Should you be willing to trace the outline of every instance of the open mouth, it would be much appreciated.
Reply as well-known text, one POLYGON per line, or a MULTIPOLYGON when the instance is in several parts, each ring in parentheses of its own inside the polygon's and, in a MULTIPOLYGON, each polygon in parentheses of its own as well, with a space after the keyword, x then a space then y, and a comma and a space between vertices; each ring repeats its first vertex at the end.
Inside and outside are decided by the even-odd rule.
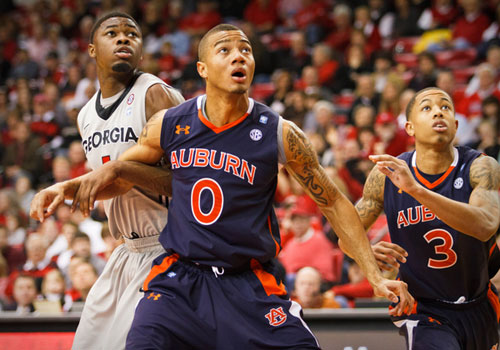
POLYGON ((236 69, 232 71, 231 75, 234 81, 241 83, 245 81, 246 77, 246 75, 245 70, 240 68, 241 69, 236 69))
POLYGON ((123 47, 116 50, 115 49, 115 54, 117 57, 125 59, 130 57, 132 56, 132 52, 130 49, 123 47))
POLYGON ((432 127, 433 129, 434 130, 438 132, 443 132, 447 130, 448 128, 447 124, 446 123, 442 121, 438 121, 438 122, 433 123, 432 127))

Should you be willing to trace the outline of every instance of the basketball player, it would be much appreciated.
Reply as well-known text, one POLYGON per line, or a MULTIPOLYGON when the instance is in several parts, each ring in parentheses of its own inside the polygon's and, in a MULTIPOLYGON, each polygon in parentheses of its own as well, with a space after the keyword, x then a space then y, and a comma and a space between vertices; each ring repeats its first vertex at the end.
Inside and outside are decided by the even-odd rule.
MULTIPOLYGON (((339 191, 321 168, 313 149, 301 130, 292 123, 285 121, 269 108, 250 99, 248 93, 254 72, 255 64, 250 43, 245 34, 235 26, 224 24, 215 27, 205 34, 199 45, 198 73, 206 80, 206 94, 166 111, 160 111, 148 122, 136 145, 119 158, 154 164, 166 154, 172 168, 172 200, 169 207, 168 222, 159 239, 168 252, 157 258, 143 285, 145 295, 138 305, 132 327, 127 339, 127 349, 287 349, 318 349, 317 342, 301 318, 301 306, 289 300, 283 284, 276 275, 272 260, 280 251, 278 223, 272 207, 279 163, 285 165, 322 209, 336 231, 347 243, 378 295, 397 301, 399 296, 401 301, 393 313, 399 315, 414 303, 403 282, 386 280, 381 275, 354 207, 339 191)), ((82 183, 75 198, 83 206, 87 205, 89 189, 82 183)), ((94 182, 92 186, 103 186, 94 182)))
MULTIPOLYGON (((88 51, 90 56, 96 60, 100 89, 81 110, 78 117, 78 124, 87 158, 92 169, 98 174, 102 164, 118 158, 120 154, 135 144, 147 120, 159 110, 175 106, 183 101, 182 96, 153 75, 138 72, 137 67, 142 55, 142 34, 136 21, 128 14, 113 12, 98 19, 92 29, 88 51)), ((114 250, 105 269, 91 290, 85 305, 73 344, 73 350, 106 349, 124 349, 126 336, 132 322, 135 307, 142 295, 139 291, 145 276, 149 272, 153 259, 164 251, 158 240, 159 233, 166 223, 167 215, 166 201, 156 192, 149 192, 136 186, 124 194, 104 202, 111 233, 117 239, 122 238, 126 242, 114 250)), ((72 199, 82 178, 56 184, 38 193, 31 205, 31 216, 40 220, 53 213, 56 207, 65 199, 72 199)), ((157 167, 139 168, 167 183, 168 173, 157 167)), ((123 182, 115 186, 109 186, 108 191, 114 195, 131 187, 130 183, 123 182)), ((151 189, 151 180, 143 181, 143 175, 128 180, 151 189)), ((103 191, 102 198, 107 196, 103 191)))
POLYGON ((383 209, 387 216, 392 245, 374 248, 378 259, 399 267, 399 277, 408 284, 409 291, 415 297, 416 303, 411 315, 392 319, 407 340, 407 347, 414 350, 445 349, 498 349, 498 322, 500 314, 500 303, 489 280, 498 270, 498 250, 494 236, 500 224, 500 203, 498 192, 500 185, 500 165, 492 158, 465 147, 454 147, 453 142, 458 125, 452 99, 446 92, 437 88, 428 88, 418 92, 409 102, 406 112, 406 132, 415 137, 416 151, 404 153, 397 158, 387 155, 369 156, 377 165, 372 171, 365 184, 363 196, 356 206, 365 228, 370 227, 383 209))

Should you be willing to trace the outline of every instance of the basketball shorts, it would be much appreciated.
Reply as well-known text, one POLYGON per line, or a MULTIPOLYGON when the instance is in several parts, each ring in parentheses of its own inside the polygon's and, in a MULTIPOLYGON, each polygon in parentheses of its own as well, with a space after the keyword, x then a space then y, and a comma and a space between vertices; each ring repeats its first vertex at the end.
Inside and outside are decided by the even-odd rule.
POLYGON ((413 314, 404 318, 393 318, 393 322, 400 328, 400 334, 406 338, 408 350, 497 350, 499 342, 498 324, 500 312, 500 306, 497 295, 490 286, 488 293, 474 301, 464 304, 453 304, 435 301, 418 301, 413 314))
POLYGON ((125 350, 126 337, 131 326, 136 306, 143 295, 140 290, 144 281, 144 277, 150 271, 153 260, 165 251, 158 241, 158 235, 130 240, 125 238, 125 243, 117 247, 113 252, 104 270, 92 287, 87 298, 74 339, 72 350, 125 350))
POLYGON ((250 268, 236 272, 214 267, 204 266, 182 260, 175 254, 165 253, 156 259, 143 287, 145 294, 137 306, 133 323, 127 338, 126 349, 137 350, 198 349, 202 350, 249 349, 319 349, 317 341, 301 317, 302 309, 297 303, 290 301, 282 282, 275 277, 274 266, 270 263, 263 265, 254 260, 250 268))

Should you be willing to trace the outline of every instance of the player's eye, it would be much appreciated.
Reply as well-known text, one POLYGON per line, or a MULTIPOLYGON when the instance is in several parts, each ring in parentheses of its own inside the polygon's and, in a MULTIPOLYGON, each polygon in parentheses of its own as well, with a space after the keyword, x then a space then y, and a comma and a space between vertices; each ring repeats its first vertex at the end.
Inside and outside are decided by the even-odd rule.
POLYGON ((244 53, 250 53, 251 51, 251 49, 247 47, 243 48, 241 51, 244 53))
POLYGON ((138 37, 138 34, 135 32, 130 32, 129 31, 128 36, 134 37, 138 37))
POLYGON ((219 52, 223 53, 227 53, 228 51, 228 49, 224 47, 223 47, 219 49, 219 52))
POLYGON ((116 34, 115 31, 111 31, 113 30, 106 32, 105 35, 114 36, 116 34))
POLYGON ((451 108, 447 105, 443 105, 441 108, 445 110, 449 110, 451 108))
POLYGON ((430 107, 429 106, 425 106, 421 109, 424 111, 426 111, 430 110, 430 107))

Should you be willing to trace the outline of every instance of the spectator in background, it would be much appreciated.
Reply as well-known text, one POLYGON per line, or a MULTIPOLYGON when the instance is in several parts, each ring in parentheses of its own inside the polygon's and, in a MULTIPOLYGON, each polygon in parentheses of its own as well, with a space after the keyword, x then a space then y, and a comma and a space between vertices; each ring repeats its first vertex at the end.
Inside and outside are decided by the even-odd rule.
POLYGON ((349 46, 350 42, 351 33, 352 27, 351 21, 352 17, 352 12, 350 8, 345 4, 340 3, 335 6, 332 14, 333 20, 334 28, 324 41, 328 45, 337 52, 344 54, 349 46))
POLYGON ((77 231, 74 235, 71 241, 70 247, 72 252, 73 252, 72 257, 78 257, 84 260, 89 262, 93 265, 99 275, 104 269, 106 262, 103 258, 91 252, 91 243, 90 239, 88 235, 82 232, 77 231))
POLYGON ((374 154, 389 154, 393 156, 397 156, 402 153, 408 151, 409 138, 403 129, 399 129, 396 118, 390 112, 382 112, 376 117, 374 130, 377 139, 374 148, 374 154))
POLYGON ((333 263, 334 259, 334 245, 326 237, 322 231, 313 227, 311 223, 311 219, 315 214, 303 200, 298 200, 291 210, 291 225, 290 229, 294 236, 283 249, 278 258, 285 268, 287 275, 288 286, 291 286, 297 272, 302 268, 306 266, 310 266, 314 267, 320 272, 322 279, 329 282, 336 282, 340 277, 334 269, 333 263))
MULTIPOLYGON (((259 35, 272 32, 279 23, 279 17, 278 13, 277 8, 278 1, 274 0, 250 0, 245 8, 244 13, 244 19, 249 22, 253 24, 256 30, 259 35)), ((245 32, 247 35, 249 34, 245 32)))
POLYGON ((381 95, 378 111, 380 113, 387 112, 393 115, 398 115, 400 111, 399 99, 402 92, 406 86, 404 81, 398 73, 393 72, 388 75, 387 80, 381 95))
POLYGON ((373 22, 370 16, 370 8, 367 6, 359 6, 355 8, 354 14, 354 28, 360 31, 357 33, 353 30, 351 37, 351 44, 363 44, 353 39, 353 35, 363 34, 362 36, 366 42, 368 44, 366 48, 367 52, 367 57, 369 57, 373 51, 377 50, 381 48, 381 40, 382 42, 381 34, 379 31, 378 25, 373 22))
POLYGON ((50 42, 47 38, 47 35, 45 25, 39 20, 32 24, 31 34, 29 38, 26 42, 26 46, 28 53, 29 57, 34 61, 41 67, 45 62, 45 60, 51 48, 50 42))
POLYGON ((285 99, 288 93, 293 92, 293 79, 292 75, 289 71, 280 69, 275 71, 272 75, 271 79, 274 87, 274 92, 266 99, 265 104, 269 106, 276 112, 282 115, 285 109, 285 99))
MULTIPOLYGON (((448 69, 442 69, 438 72, 436 82, 436 86, 441 89, 448 93, 452 98, 457 107, 460 103, 463 98, 464 100, 463 93, 457 92, 456 89, 455 77, 452 71, 448 69)), ((460 145, 465 145, 469 143, 477 141, 477 136, 474 125, 469 126, 469 122, 465 115, 456 110, 455 117, 458 121, 458 127, 455 142, 460 145)))
POLYGON ((500 147, 497 130, 495 125, 489 120, 482 120, 477 128, 477 133, 480 139, 476 142, 468 145, 468 146, 477 150, 481 152, 498 160, 500 155, 500 147))
POLYGON ((68 159, 70 164, 69 177, 72 179, 88 172, 90 170, 86 166, 86 158, 84 150, 80 141, 76 140, 69 145, 68 154, 68 159))
MULTIPOLYGON (((486 55, 486 63, 489 63, 493 69, 494 73, 494 79, 495 83, 498 83, 496 87, 498 89, 500 89, 500 46, 496 45, 491 45, 488 49, 486 55)), ((466 96, 470 96, 477 92, 479 88, 480 83, 479 82, 479 78, 476 73, 471 79, 468 84, 465 93, 466 96)))
POLYGON ((26 236, 26 217, 19 208, 15 207, 8 209, 5 216, 6 222, 6 227, 8 231, 8 244, 12 246, 18 245, 22 245, 24 243, 26 236))
POLYGON ((37 63, 30 58, 27 51, 25 47, 24 47, 17 51, 9 77, 9 79, 16 80, 22 78, 29 80, 34 80, 38 77, 39 71, 39 67, 37 63))
POLYGON ((186 32, 192 36, 197 35, 201 35, 205 34, 208 30, 221 22, 221 18, 220 14, 216 11, 216 2, 211 0, 197 0, 196 3, 196 8, 195 12, 189 13, 180 21, 179 25, 180 29, 186 32))
POLYGON ((321 291, 322 278, 318 270, 312 267, 303 267, 298 271, 295 279, 294 288, 291 299, 299 303, 304 308, 339 308, 340 304, 336 300, 332 298, 331 294, 323 294, 321 291))
POLYGON ((89 61, 85 66, 85 76, 79 80, 75 88, 75 93, 73 99, 73 103, 80 108, 88 102, 88 101, 95 93, 99 88, 99 83, 97 77, 97 72, 96 65, 94 61, 89 61))
POLYGON ((31 201, 35 195, 35 191, 32 187, 31 179, 27 175, 22 175, 16 178, 14 190, 16 197, 23 214, 27 217, 29 216, 29 212, 31 201))
POLYGON ((396 118, 399 129, 403 129, 405 128, 406 120, 406 108, 409 102, 416 92, 416 91, 413 90, 409 88, 407 88, 402 91, 399 98, 399 107, 400 109, 398 114, 396 118))
POLYGON ((306 36, 306 43, 311 46, 319 42, 323 38, 325 25, 326 25, 328 12, 328 5, 326 1, 322 0, 315 1, 311 0, 302 0, 302 6, 297 13, 296 12, 293 19, 294 21, 295 27, 304 32, 306 36))
POLYGON ((341 64, 330 83, 330 87, 335 94, 340 94, 346 91, 352 91, 355 89, 357 78, 361 74, 370 72, 365 55, 365 51, 363 47, 358 45, 352 45, 347 48, 346 52, 345 63, 341 64))
POLYGON ((418 69, 415 75, 411 80, 408 85, 409 88, 418 91, 422 89, 436 85, 437 71, 437 64, 435 55, 433 53, 424 51, 418 55, 418 69))
POLYGON ((13 127, 15 128, 12 132, 13 142, 5 148, 5 152, 3 156, 2 163, 6 177, 7 183, 14 184, 16 177, 27 172, 34 181, 43 173, 43 160, 40 154, 40 142, 39 138, 31 134, 31 133, 28 123, 20 121, 13 127))
POLYGON ((354 125, 354 111, 356 107, 360 105, 373 107, 376 110, 378 110, 380 102, 380 96, 375 90, 375 84, 373 76, 370 74, 362 74, 358 76, 355 93, 356 99, 354 100, 349 113, 349 123, 354 125))
POLYGON ((357 298, 368 298, 373 297, 373 290, 371 286, 366 279, 363 274, 356 262, 351 260, 348 264, 348 283, 344 284, 337 285, 331 288, 331 290, 335 296, 342 296, 348 299, 351 307, 355 306, 354 305, 354 300, 357 298))
POLYGON ((27 275, 31 276, 35 279, 37 288, 39 291, 43 277, 51 270, 57 268, 56 264, 46 257, 48 245, 47 239, 41 233, 32 233, 26 238, 25 247, 27 259, 25 263, 9 274, 9 285, 7 289, 7 295, 12 295, 12 289, 15 279, 20 275, 27 275))
MULTIPOLYGON (((477 91, 471 95, 467 96, 460 101, 457 101, 457 106, 456 108, 458 112, 466 116, 470 123, 473 119, 477 119, 481 114, 481 104, 484 99, 492 95, 493 95, 500 99, 500 91, 497 89, 496 78, 497 73, 494 67, 488 63, 482 63, 477 67, 475 75, 478 79, 479 83, 477 91)), ((478 123, 474 124, 474 126, 474 127, 478 125, 478 123)))
MULTIPOLYGON (((47 38, 49 42, 50 46, 50 51, 48 55, 50 56, 50 52, 53 52, 59 58, 64 60, 67 56, 69 50, 69 46, 68 42, 64 37, 60 35, 61 33, 61 28, 60 24, 56 23, 50 23, 48 29, 47 38)), ((59 80, 53 82, 59 83, 59 80)), ((60 63, 65 63, 64 61, 60 63)))
POLYGON ((75 259, 75 264, 69 268, 69 275, 73 289, 77 292, 78 297, 73 301, 85 301, 90 290, 93 285, 97 279, 98 275, 96 270, 94 266, 89 262, 83 261, 79 259, 75 259))
POLYGON ((375 82, 375 89, 378 93, 382 92, 387 80, 387 77, 392 70, 394 63, 391 51, 384 50, 382 51, 378 51, 374 53, 373 60, 373 75, 375 82))
POLYGON ((18 314, 27 314, 32 313, 35 311, 33 303, 36 299, 37 295, 37 289, 34 277, 27 275, 20 275, 15 278, 13 285, 13 296, 14 304, 9 305, 4 309, 7 311, 14 311, 18 314))
POLYGON ((66 287, 64 277, 60 270, 55 269, 48 272, 43 279, 41 287, 41 294, 37 300, 44 300, 58 303, 61 311, 67 312, 70 311, 73 302, 71 297, 66 293, 66 287))
POLYGON ((499 137, 500 137, 500 102, 498 98, 494 96, 489 96, 482 101, 482 116, 483 120, 490 121, 494 126, 496 130, 499 137))
POLYGON ((313 105, 312 112, 314 113, 307 114, 302 130, 303 129, 307 134, 314 133, 321 135, 321 137, 325 138, 331 128, 334 128, 335 107, 331 102, 324 100, 320 100, 313 105))
MULTIPOLYGON (((284 118, 293 122, 300 128, 302 128, 305 116, 307 112, 306 100, 306 96, 304 92, 300 91, 293 91, 288 93, 285 100, 285 109, 283 113, 284 118)), ((309 67, 313 69, 313 67, 309 67)))
MULTIPOLYGON (((7 261, 4 257, 0 251, 0 312, 2 311, 4 307, 8 304, 8 299, 5 292, 9 281, 8 276, 8 265, 7 261)), ((1 247, 1 241, 0 243, 0 249, 1 247)))
POLYGON ((458 9, 455 4, 453 0, 433 0, 430 8, 427 8, 423 11, 418 20, 418 25, 421 30, 425 31, 434 29, 445 28, 449 28, 453 24, 459 13, 458 9))
POLYGON ((380 31, 383 38, 395 38, 415 36, 419 35, 421 31, 417 24, 418 19, 420 15, 418 8, 416 8, 410 0, 395 0, 394 3, 396 13, 388 13, 380 20, 380 31))
POLYGON ((17 245, 13 246, 8 244, 8 230, 4 225, 0 225, 0 256, 2 256, 6 259, 7 267, 7 273, 8 275, 18 267, 22 265, 26 260, 26 256, 24 250, 24 245, 17 245))
POLYGON ((275 64, 278 68, 282 68, 290 71, 299 75, 303 70, 307 66, 311 64, 311 58, 310 53, 308 47, 306 43, 306 38, 304 32, 300 31, 297 31, 290 34, 290 40, 289 47, 287 47, 280 49, 275 52, 275 64))
POLYGON ((334 59, 332 49, 323 43, 319 43, 314 45, 312 52, 312 65, 317 69, 318 75, 318 83, 323 87, 327 87, 332 83, 333 77, 339 65, 338 61, 334 59))
POLYGON ((482 0, 463 0, 459 2, 464 14, 456 20, 454 24, 452 37, 453 41, 452 46, 457 49, 463 49, 471 47, 475 47, 481 42, 483 33, 490 26, 490 20, 488 16, 482 12, 482 0))

